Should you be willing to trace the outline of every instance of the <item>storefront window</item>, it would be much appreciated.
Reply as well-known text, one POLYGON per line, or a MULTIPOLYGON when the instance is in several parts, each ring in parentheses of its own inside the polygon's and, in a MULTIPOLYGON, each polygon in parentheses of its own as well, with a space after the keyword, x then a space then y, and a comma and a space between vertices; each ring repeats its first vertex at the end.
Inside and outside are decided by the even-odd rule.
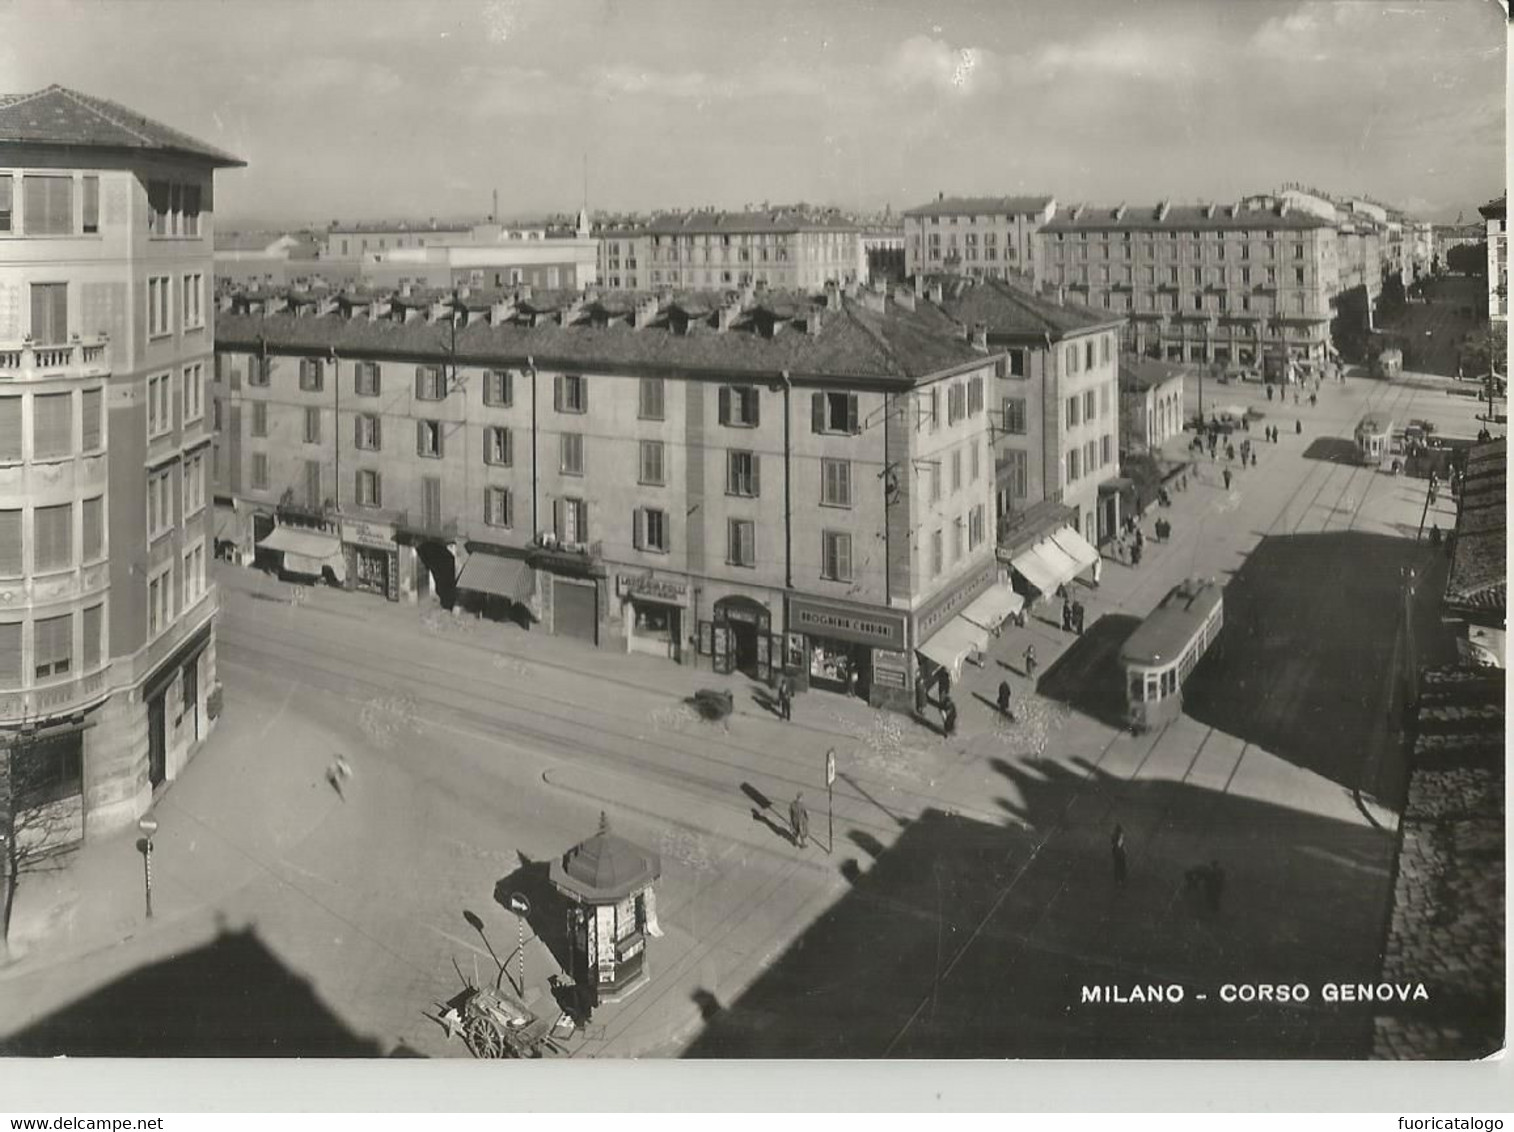
POLYGON ((672 624, 675 611, 670 607, 644 602, 633 602, 635 633, 638 638, 666 641, 672 641, 672 624))

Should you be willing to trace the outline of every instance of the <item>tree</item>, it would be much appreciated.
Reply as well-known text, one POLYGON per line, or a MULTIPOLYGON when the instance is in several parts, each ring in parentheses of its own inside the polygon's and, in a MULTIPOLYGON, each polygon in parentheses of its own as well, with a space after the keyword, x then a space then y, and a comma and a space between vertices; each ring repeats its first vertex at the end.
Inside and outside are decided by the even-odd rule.
POLYGON ((1482 379, 1492 371, 1507 377, 1507 325, 1501 322, 1491 324, 1473 333, 1463 344, 1461 355, 1461 368, 1463 376, 1470 379, 1482 379))
POLYGON ((26 876, 60 870, 66 865, 66 853, 76 845, 82 832, 82 732, 71 732, 62 736, 39 739, 15 739, 0 748, 0 837, 4 838, 0 862, 0 955, 7 950, 16 891, 26 876))
POLYGON ((1481 275, 1486 273, 1487 265, 1487 245, 1484 240, 1475 244, 1463 244, 1450 248, 1446 254, 1446 266, 1450 272, 1470 275, 1481 275))

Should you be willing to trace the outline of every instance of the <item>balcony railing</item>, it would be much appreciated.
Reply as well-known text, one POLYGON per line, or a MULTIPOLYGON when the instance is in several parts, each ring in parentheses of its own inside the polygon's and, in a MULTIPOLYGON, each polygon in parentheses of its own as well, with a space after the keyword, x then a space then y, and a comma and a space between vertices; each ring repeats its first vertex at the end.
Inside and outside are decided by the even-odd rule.
POLYGON ((77 709, 102 695, 106 690, 106 670, 102 669, 64 681, 25 691, 0 693, 0 721, 11 723, 36 722, 77 709))
POLYGON ((395 526, 413 534, 450 540, 456 539, 459 534, 459 522, 456 517, 444 519, 421 512, 402 510, 395 513, 395 526))
POLYGON ((42 345, 27 339, 19 344, 0 343, 0 381, 63 376, 86 376, 108 371, 107 359, 108 335, 101 334, 82 339, 76 336, 70 343, 42 345))

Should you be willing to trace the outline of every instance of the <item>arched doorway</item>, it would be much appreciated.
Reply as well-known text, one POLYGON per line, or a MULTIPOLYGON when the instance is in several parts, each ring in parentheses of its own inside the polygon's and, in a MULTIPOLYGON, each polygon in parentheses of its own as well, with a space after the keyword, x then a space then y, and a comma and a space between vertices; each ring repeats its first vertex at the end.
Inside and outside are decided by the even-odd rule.
MULTIPOLYGON (((416 554, 426 574, 417 578, 418 591, 429 577, 430 588, 444 609, 449 610, 453 607, 456 595, 456 559, 445 544, 430 540, 423 540, 416 545, 416 554)), ((421 589, 422 597, 425 591, 421 589)))
POLYGON ((715 659, 717 671, 739 671, 758 680, 767 680, 771 670, 771 614, 765 606, 750 597, 734 595, 717 600, 714 605, 715 659))

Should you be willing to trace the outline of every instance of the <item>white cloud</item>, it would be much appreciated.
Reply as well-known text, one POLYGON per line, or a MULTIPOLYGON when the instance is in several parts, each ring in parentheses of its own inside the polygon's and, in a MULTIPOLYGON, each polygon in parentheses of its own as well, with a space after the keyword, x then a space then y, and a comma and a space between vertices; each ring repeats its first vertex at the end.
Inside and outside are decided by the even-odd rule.
POLYGON ((604 98, 640 95, 694 101, 786 95, 803 96, 820 93, 824 75, 811 75, 784 68, 757 68, 741 72, 713 75, 700 71, 662 71, 615 64, 590 73, 590 80, 596 93, 604 98))
POLYGON ((991 52, 975 46, 955 47, 940 39, 919 35, 906 40, 893 52, 886 69, 893 82, 906 89, 929 88, 944 94, 963 97, 991 89, 997 85, 1000 76, 996 56, 991 52))
POLYGON ((1050 78, 1067 72, 1085 77, 1141 78, 1168 81, 1189 77, 1192 73, 1188 45, 1174 43, 1165 39, 1159 40, 1143 32, 1104 33, 1081 41, 1048 44, 1036 52, 1030 63, 1039 77, 1050 78))

